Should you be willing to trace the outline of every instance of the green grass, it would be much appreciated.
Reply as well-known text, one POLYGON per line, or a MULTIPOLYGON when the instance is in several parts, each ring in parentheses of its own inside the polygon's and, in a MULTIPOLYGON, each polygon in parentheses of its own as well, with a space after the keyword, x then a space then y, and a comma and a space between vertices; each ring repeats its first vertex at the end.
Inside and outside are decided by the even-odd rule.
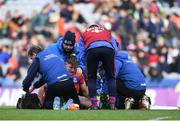
POLYGON ((92 110, 88 110, 70 111, 65 111, 45 110, 34 110, 16 109, 13 107, 0 107, 0 120, 150 120, 154 119, 173 120, 180 120, 180 110, 145 110, 147 111, 139 110, 98 110, 96 111, 92 110))

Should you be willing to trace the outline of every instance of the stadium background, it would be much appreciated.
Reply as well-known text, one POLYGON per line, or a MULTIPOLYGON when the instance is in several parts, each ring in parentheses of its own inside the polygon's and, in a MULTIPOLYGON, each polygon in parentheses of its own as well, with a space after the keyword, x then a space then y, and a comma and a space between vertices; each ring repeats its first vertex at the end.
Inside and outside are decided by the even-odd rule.
POLYGON ((113 35, 119 44, 119 48, 123 50, 127 50, 132 57, 135 63, 137 63, 146 76, 147 84, 147 94, 152 98, 152 108, 164 108, 173 109, 180 106, 180 32, 179 34, 180 25, 179 8, 180 4, 180 0, 98 0, 0 0, 0 106, 15 106, 18 98, 23 92, 21 88, 21 84, 27 70, 28 66, 27 50, 30 44, 36 44, 46 47, 50 43, 55 42, 58 37, 64 35, 65 31, 70 30, 76 33, 76 39, 78 42, 81 31, 83 31, 86 26, 93 23, 99 23, 103 25, 108 29, 111 30, 113 35))

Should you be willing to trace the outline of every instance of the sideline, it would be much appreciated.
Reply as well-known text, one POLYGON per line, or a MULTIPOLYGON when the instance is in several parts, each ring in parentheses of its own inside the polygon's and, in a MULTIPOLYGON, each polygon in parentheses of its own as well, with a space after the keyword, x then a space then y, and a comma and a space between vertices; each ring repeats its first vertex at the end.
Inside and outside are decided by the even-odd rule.
POLYGON ((158 117, 154 119, 146 120, 147 121, 156 121, 165 120, 166 118, 166 120, 172 117, 158 117))

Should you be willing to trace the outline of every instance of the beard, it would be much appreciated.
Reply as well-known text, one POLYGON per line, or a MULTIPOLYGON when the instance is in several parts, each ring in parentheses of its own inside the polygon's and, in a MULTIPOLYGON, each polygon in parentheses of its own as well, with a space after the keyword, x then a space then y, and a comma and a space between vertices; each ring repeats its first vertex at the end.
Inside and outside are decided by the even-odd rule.
POLYGON ((73 53, 74 47, 70 49, 71 48, 64 48, 63 44, 62 43, 62 47, 64 51, 65 55, 68 55, 73 53))

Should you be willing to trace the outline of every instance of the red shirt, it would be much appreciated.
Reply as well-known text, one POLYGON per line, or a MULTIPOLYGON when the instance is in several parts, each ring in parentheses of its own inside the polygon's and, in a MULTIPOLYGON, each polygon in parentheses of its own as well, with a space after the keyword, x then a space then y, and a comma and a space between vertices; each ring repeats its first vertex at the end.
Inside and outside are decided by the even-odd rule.
POLYGON ((79 94, 80 88, 83 83, 85 83, 83 75, 77 76, 76 74, 72 74, 73 80, 77 93, 79 94))
POLYGON ((93 28, 89 28, 84 32, 82 33, 82 37, 84 41, 86 49, 89 45, 90 44, 97 41, 103 41, 101 40, 106 41, 110 43, 111 43, 110 34, 110 32, 104 28, 102 27, 91 27, 93 28))
POLYGON ((148 64, 157 63, 158 63, 159 59, 159 55, 155 54, 152 54, 148 55, 148 64))

